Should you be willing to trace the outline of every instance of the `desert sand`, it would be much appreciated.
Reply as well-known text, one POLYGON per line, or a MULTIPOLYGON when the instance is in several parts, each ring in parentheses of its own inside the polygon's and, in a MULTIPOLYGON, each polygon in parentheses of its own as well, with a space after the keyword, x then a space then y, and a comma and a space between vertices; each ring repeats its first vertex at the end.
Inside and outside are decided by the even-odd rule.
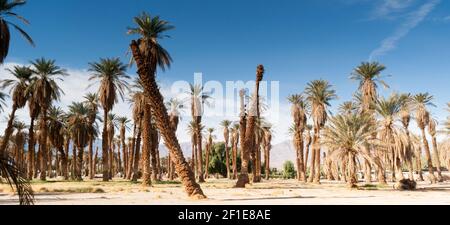
MULTIPOLYGON (((177 182, 167 182, 155 184, 151 187, 144 188, 138 183, 131 183, 125 180, 117 179, 108 183, 104 183, 98 180, 79 182, 65 182, 59 181, 33 182, 32 186, 35 193, 35 204, 40 205, 167 205, 175 204, 180 205, 259 205, 263 204, 280 205, 375 205, 446 204, 450 204, 450 181, 431 185, 427 181, 419 182, 415 191, 399 191, 393 189, 394 183, 382 186, 376 184, 368 185, 360 184, 360 189, 348 189, 343 182, 323 180, 321 185, 307 184, 302 184, 294 180, 287 180, 275 179, 249 185, 244 189, 232 188, 235 181, 224 179, 210 179, 201 185, 208 199, 204 200, 193 200, 187 197, 181 184, 177 182)), ((17 198, 6 184, 0 184, 0 205, 9 204, 17 204, 17 198)))

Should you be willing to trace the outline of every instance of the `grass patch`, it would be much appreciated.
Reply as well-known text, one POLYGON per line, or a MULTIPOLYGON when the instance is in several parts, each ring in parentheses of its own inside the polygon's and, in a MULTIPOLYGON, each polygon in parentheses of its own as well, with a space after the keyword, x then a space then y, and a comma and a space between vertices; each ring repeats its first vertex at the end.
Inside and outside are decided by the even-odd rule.
POLYGON ((154 181, 154 184, 176 184, 178 185, 182 183, 179 181, 175 181, 165 180, 163 181, 154 181))

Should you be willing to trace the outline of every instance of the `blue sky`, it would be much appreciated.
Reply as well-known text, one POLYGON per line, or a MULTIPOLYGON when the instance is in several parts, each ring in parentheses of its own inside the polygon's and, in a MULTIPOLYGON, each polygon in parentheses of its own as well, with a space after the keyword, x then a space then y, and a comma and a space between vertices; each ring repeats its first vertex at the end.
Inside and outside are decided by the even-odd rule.
POLYGON ((170 32, 171 38, 161 42, 172 55, 174 62, 171 69, 159 75, 158 79, 166 83, 182 79, 192 81, 194 72, 202 72, 206 80, 253 80, 256 66, 263 63, 267 69, 265 79, 280 81, 280 96, 283 103, 288 94, 301 92, 308 81, 320 78, 329 80, 335 87, 340 98, 333 105, 349 99, 358 86, 348 78, 353 68, 377 52, 372 58, 387 66, 385 74, 393 76, 385 79, 393 90, 380 90, 385 95, 392 91, 429 92, 435 95, 438 109, 433 109, 433 114, 443 119, 445 102, 450 101, 450 43, 450 1, 428 0, 318 0, 290 1, 194 0, 190 1, 160 0, 131 0, 127 1, 107 0, 82 1, 78 0, 53 1, 49 0, 29 0, 28 4, 17 11, 32 23, 26 29, 33 37, 37 46, 33 49, 14 32, 8 63, 23 63, 41 56, 55 59, 64 67, 82 71, 86 69, 88 63, 96 60, 100 57, 121 57, 125 62, 128 43, 132 37, 126 35, 126 27, 132 25, 132 17, 143 11, 158 15, 174 24, 177 28, 170 32), (389 48, 382 47, 384 42, 389 48))

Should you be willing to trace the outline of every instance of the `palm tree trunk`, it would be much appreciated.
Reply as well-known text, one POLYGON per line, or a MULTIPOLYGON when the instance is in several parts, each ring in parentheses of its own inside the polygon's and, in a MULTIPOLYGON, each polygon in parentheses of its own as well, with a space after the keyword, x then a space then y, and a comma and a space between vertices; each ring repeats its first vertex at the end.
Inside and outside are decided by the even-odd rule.
POLYGON ((34 172, 35 154, 34 132, 34 117, 31 117, 29 130, 28 149, 28 160, 29 158, 28 167, 28 179, 31 180, 32 180, 34 172))
POLYGON ((267 143, 265 147, 264 161, 265 167, 265 179, 268 180, 269 180, 270 176, 270 152, 271 144, 269 143, 267 143))
POLYGON ((110 180, 109 173, 108 150, 108 136, 107 132, 108 116, 108 110, 104 109, 104 117, 103 126, 104 124, 102 135, 102 168, 103 166, 102 170, 103 176, 102 180, 104 181, 108 181, 110 180))
POLYGON ((68 176, 67 158, 67 154, 65 154, 64 148, 61 144, 61 146, 59 146, 59 150, 61 162, 61 166, 62 174, 64 178, 64 180, 68 180, 69 177, 68 176))
POLYGON ((138 127, 138 131, 137 135, 135 148, 134 150, 134 154, 133 161, 134 159, 133 166, 133 171, 131 180, 135 182, 136 182, 138 178, 140 153, 140 148, 142 133, 142 119, 140 119, 140 122, 138 127))
POLYGON ((437 144, 436 136, 434 134, 432 137, 432 141, 433 151, 434 161, 436 165, 437 175, 437 181, 439 182, 443 182, 443 179, 441 171, 441 166, 439 154, 437 144))
POLYGON ((41 167, 40 176, 40 180, 44 181, 46 180, 47 164, 47 154, 48 156, 47 147, 47 128, 46 124, 47 118, 47 109, 43 107, 41 111, 42 113, 40 124, 40 142, 41 158, 40 169, 41 167))
POLYGON ((315 165, 315 171, 313 183, 320 184, 320 163, 320 127, 319 129, 318 127, 317 132, 315 132, 315 144, 316 148, 315 155, 315 161, 314 159, 315 165))
MULTIPOLYGON (((227 138, 229 137, 224 137, 226 138, 225 142, 225 146, 226 162, 227 178, 229 179, 231 178, 230 173, 230 167, 229 152, 228 144, 228 140, 227 138)), ((229 128, 224 128, 227 129, 229 128)))
POLYGON ((94 178, 93 163, 93 145, 94 137, 90 137, 89 139, 88 154, 88 163, 89 179, 93 179, 94 178))
POLYGON ((416 152, 415 155, 416 153, 415 159, 416 157, 416 164, 417 174, 419 175, 418 180, 420 181, 424 181, 422 169, 421 158, 422 154, 421 152, 421 148, 419 148, 421 147, 417 148, 416 152))
POLYGON ((126 175, 128 166, 128 157, 129 157, 127 153, 125 141, 125 135, 123 134, 121 134, 121 144, 123 156, 123 171, 122 169, 123 177, 127 176, 126 175))
POLYGON ((17 109, 17 105, 16 107, 14 103, 13 105, 12 112, 11 111, 10 117, 8 121, 7 127, 6 127, 5 131, 0 147, 0 155, 4 155, 6 148, 8 145, 10 137, 13 132, 13 124, 15 117, 15 113, 17 109))
POLYGON ((156 65, 156 60, 152 58, 152 69, 149 71, 149 65, 147 65, 148 60, 145 60, 142 56, 137 42, 133 40, 130 46, 131 47, 134 59, 138 68, 138 73, 144 87, 146 93, 150 100, 150 104, 155 114, 154 115, 158 129, 161 133, 167 147, 173 156, 176 166, 176 170, 181 179, 186 191, 188 195, 197 198, 206 198, 200 186, 196 183, 194 175, 190 169, 184 157, 174 130, 170 126, 170 122, 164 102, 163 97, 160 92, 155 79, 156 65))
MULTIPOLYGON (((144 109, 143 128, 142 134, 143 140, 142 152, 143 174, 143 178, 142 185, 145 186, 151 186, 151 175, 154 175, 151 170, 150 163, 150 153, 153 146, 152 145, 153 140, 151 136, 152 129, 151 118, 151 111, 149 107, 145 105, 144 109)), ((152 163, 153 165, 153 161, 152 159, 152 163)), ((153 180, 155 180, 154 177, 153 180)))
POLYGON ((356 169, 356 158, 354 154, 350 154, 349 157, 349 162, 348 166, 349 172, 348 184, 349 188, 353 188, 356 187, 357 182, 356 169))
POLYGON ((429 178, 431 183, 436 183, 436 178, 434 174, 434 169, 432 163, 428 142, 426 138, 425 131, 424 129, 421 129, 422 133, 422 139, 424 147, 426 160, 427 160, 427 164, 429 173, 429 178))
POLYGON ((202 141, 202 137, 200 131, 200 129, 197 129, 198 131, 196 136, 197 140, 197 156, 198 164, 197 162, 198 168, 198 175, 199 183, 201 183, 205 182, 204 178, 203 167, 203 162, 202 141))
POLYGON ((306 181, 307 163, 309 158, 310 144, 306 144, 306 147, 304 161, 304 167, 305 177, 305 181, 306 181))
POLYGON ((135 121, 133 129, 133 135, 131 145, 131 149, 129 146, 128 153, 128 167, 126 175, 126 179, 131 179, 132 172, 134 159, 134 154, 136 143, 136 135, 137 125, 138 121, 135 121))
POLYGON ((233 177, 231 178, 236 179, 237 179, 237 154, 238 146, 237 148, 238 142, 236 139, 234 143, 233 142, 232 155, 232 161, 233 165, 232 163, 233 171, 233 177))
POLYGON ((78 162, 77 169, 77 179, 78 181, 82 181, 83 180, 82 177, 83 160, 83 158, 84 151, 83 147, 79 147, 78 150, 78 157, 77 164, 78 162))
POLYGON ((211 146, 210 148, 210 143, 208 143, 207 145, 206 143, 205 150, 205 173, 204 178, 207 179, 209 175, 209 169, 208 171, 209 165, 209 160, 210 150, 211 146))

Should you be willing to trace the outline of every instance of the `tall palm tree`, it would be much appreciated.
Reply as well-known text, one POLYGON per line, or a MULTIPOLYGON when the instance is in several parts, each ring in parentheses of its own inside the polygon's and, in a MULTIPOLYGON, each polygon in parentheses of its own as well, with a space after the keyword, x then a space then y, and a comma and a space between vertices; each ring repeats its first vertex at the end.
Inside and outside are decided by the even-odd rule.
MULTIPOLYGON (((430 116, 426 106, 436 106, 432 102, 434 97, 428 93, 420 93, 415 95, 414 95, 412 100, 413 108, 415 112, 415 117, 417 125, 420 128, 422 136, 422 142, 425 153, 429 174, 429 178, 432 184, 436 182, 436 178, 434 174, 434 170, 432 162, 431 157, 429 146, 426 136, 425 129, 428 124, 429 126, 430 116)), ((422 154, 418 154, 419 159, 422 154)))
POLYGON ((59 101, 61 93, 65 94, 61 89, 56 82, 57 80, 62 81, 62 76, 67 76, 66 70, 62 69, 55 64, 55 60, 48 60, 44 58, 41 58, 31 62, 32 65, 33 75, 35 79, 31 84, 32 88, 30 89, 35 93, 32 93, 39 105, 41 114, 39 123, 40 127, 40 135, 39 148, 41 153, 40 176, 40 180, 46 180, 47 154, 47 115, 48 109, 52 104, 53 100, 59 101))
POLYGON ((110 113, 108 114, 107 133, 107 137, 108 143, 107 141, 108 147, 108 155, 111 157, 108 157, 109 171, 109 175, 110 179, 112 179, 114 172, 115 167, 114 166, 114 150, 113 152, 114 146, 114 140, 115 130, 117 127, 117 120, 118 116, 116 114, 110 113))
MULTIPOLYGON (((203 86, 198 84, 194 85, 190 84, 190 89, 188 93, 190 95, 191 109, 191 115, 193 120, 196 124, 196 127, 199 128, 201 127, 202 117, 204 109, 204 104, 209 104, 207 100, 211 97, 207 94, 209 93, 204 93, 203 86)), ((200 183, 204 182, 204 178, 202 160, 202 143, 201 139, 202 137, 200 133, 200 129, 196 129, 197 134, 194 136, 197 138, 196 143, 197 154, 198 158, 197 157, 198 162, 197 165, 199 181, 200 183)))
POLYGON ((82 180, 82 172, 83 158, 84 148, 88 145, 92 127, 91 128, 89 117, 89 110, 84 103, 80 102, 74 102, 69 106, 68 119, 67 123, 74 143, 74 148, 77 148, 78 150, 77 154, 72 156, 78 159, 73 161, 76 162, 75 171, 75 178, 80 181, 82 180))
MULTIPOLYGON (((414 153, 412 147, 411 138, 409 130, 409 127, 411 119, 411 102, 412 98, 411 94, 407 93, 406 93, 399 95, 400 107, 400 119, 407 139, 407 143, 405 147, 405 149, 404 156, 408 166, 409 172, 409 176, 408 178, 413 181, 414 179, 412 157, 413 159, 414 153)), ((419 179, 423 180, 421 171, 419 170, 420 172, 419 177, 420 175, 419 179)))
POLYGON ((168 52, 158 43, 159 39, 167 37, 166 32, 175 28, 166 21, 162 20, 157 16, 153 17, 144 12, 142 15, 134 18, 137 28, 129 28, 128 34, 139 34, 140 38, 131 42, 130 47, 132 51, 134 60, 137 64, 139 77, 142 81, 146 94, 149 98, 151 106, 155 114, 155 118, 158 129, 161 133, 167 147, 173 156, 177 172, 181 179, 188 195, 197 198, 206 198, 200 187, 195 181, 195 177, 188 165, 184 157, 175 132, 170 125, 170 120, 165 106, 163 97, 160 92, 156 80, 157 66, 163 70, 167 67, 169 67, 172 60, 168 52))
MULTIPOLYGON (((371 116, 373 113, 373 103, 375 102, 378 95, 377 93, 377 89, 380 84, 386 88, 390 87, 382 80, 382 76, 381 74, 386 68, 385 66, 377 62, 363 62, 357 67, 351 75, 350 79, 358 81, 359 85, 358 89, 361 96, 361 109, 362 113, 369 113, 371 116)), ((371 166, 366 159, 365 164, 365 177, 366 183, 371 183, 371 166)), ((366 153, 370 154, 370 146, 366 146, 368 147, 365 149, 366 153)))
POLYGON ((392 180, 397 177, 397 180, 403 180, 403 175, 401 165, 401 161, 400 161, 403 157, 403 149, 399 149, 396 145, 397 140, 399 131, 394 125, 395 121, 399 118, 399 114, 401 110, 401 100, 398 94, 394 94, 387 98, 381 97, 376 100, 375 110, 377 114, 381 118, 380 125, 380 130, 379 132, 381 136, 380 138, 385 144, 388 150, 390 166, 392 174, 392 180))
POLYGON ((15 152, 15 161, 21 171, 25 171, 24 168, 25 163, 24 160, 24 146, 26 139, 26 133, 23 131, 28 127, 25 123, 21 121, 15 120, 13 124, 13 126, 16 132, 14 136, 15 152))
POLYGON ((327 106, 330 106, 330 101, 337 98, 336 92, 332 88, 328 81, 322 80, 315 80, 308 83, 305 90, 306 98, 309 103, 311 107, 311 116, 313 119, 314 135, 313 140, 313 144, 311 162, 311 176, 309 182, 320 183, 320 130, 324 127, 327 120, 328 115, 327 110, 327 106))
POLYGON ((110 169, 108 164, 109 154, 107 126, 108 124, 108 115, 118 101, 118 94, 123 101, 124 92, 128 89, 128 83, 126 79, 131 78, 126 73, 126 66, 117 58, 109 58, 107 59, 100 59, 99 62, 94 62, 89 64, 89 70, 92 74, 88 81, 96 80, 96 82, 100 82, 98 93, 100 105, 102 106, 104 112, 103 119, 102 144, 102 152, 103 174, 103 181, 110 181, 109 173, 110 169))
MULTIPOLYGON (((263 65, 258 65, 256 72, 256 79, 254 92, 252 96, 256 96, 252 100, 251 105, 246 116, 245 114, 245 110, 242 110, 242 105, 241 106, 241 119, 244 118, 245 120, 244 124, 240 124, 241 127, 245 127, 244 138, 244 142, 242 146, 241 145, 242 151, 241 173, 239 176, 235 187, 240 188, 245 188, 245 185, 249 183, 248 170, 248 166, 249 158, 250 154, 253 150, 255 138, 255 127, 259 114, 260 107, 259 106, 259 86, 264 76, 265 70, 263 65)), ((242 103, 242 93, 241 91, 241 105, 242 103)))
POLYGON ((209 174, 208 167, 209 169, 209 164, 210 154, 213 144, 213 132, 216 130, 213 128, 208 128, 207 131, 208 135, 206 143, 205 152, 205 179, 208 178, 209 174))
POLYGON ((308 167, 307 166, 308 161, 309 157, 309 153, 310 147, 312 143, 312 139, 311 134, 312 126, 309 124, 307 124, 306 127, 306 132, 303 138, 304 138, 305 142, 305 146, 306 150, 305 149, 304 166, 304 170, 306 171, 308 167))
POLYGON ((431 136, 432 140, 432 142, 434 161, 436 165, 437 175, 437 181, 439 182, 443 182, 443 179, 441 171, 441 165, 439 153, 437 143, 437 132, 436 128, 438 124, 438 122, 434 119, 430 118, 428 126, 428 131, 431 136))
POLYGON ((223 129, 223 133, 225 145, 226 163, 227 174, 227 178, 231 178, 230 173, 230 165, 229 154, 229 150, 228 146, 230 138, 230 133, 229 128, 232 122, 228 120, 224 120, 219 124, 221 125, 223 129))
MULTIPOLYGON (((84 102, 83 102, 86 106, 88 110, 88 117, 90 126, 92 131, 96 131, 96 121, 98 118, 98 108, 99 102, 97 93, 87 93, 84 97, 84 102)), ((93 162, 93 144, 96 138, 97 134, 97 132, 91 132, 89 138, 88 159, 88 163, 89 179, 93 179, 95 174, 93 162)))
MULTIPOLYGON (((123 116, 124 117, 118 117, 117 120, 119 124, 120 129, 119 134, 119 138, 120 144, 122 148, 122 156, 124 164, 123 163, 123 168, 127 168, 127 164, 128 156, 127 154, 125 141, 126 135, 125 137, 127 129, 129 131, 130 129, 128 125, 131 121, 127 117, 123 116)), ((126 170, 118 168, 120 172, 124 172, 126 170)))
POLYGON ((20 27, 17 24, 5 19, 9 17, 15 18, 28 25, 29 23, 25 18, 12 11, 21 6, 27 3, 25 0, 16 0, 12 1, 8 0, 0 0, 0 64, 4 64, 3 63, 8 54, 10 45, 10 25, 14 28, 34 47, 34 43, 31 37, 20 27))
MULTIPOLYGON (((348 162, 348 172, 349 177, 347 180, 348 186, 351 188, 356 187, 357 182, 356 171, 356 159, 360 156, 370 161, 371 161, 371 157, 367 152, 363 150, 367 144, 367 142, 371 142, 372 145, 381 145, 376 142, 376 140, 372 139, 372 133, 375 132, 376 126, 370 122, 371 118, 366 114, 349 114, 345 115, 338 115, 331 118, 329 124, 324 128, 322 144, 333 150, 329 157, 342 161, 348 162)), ((347 171, 342 171, 346 173, 347 171)))
POLYGON ((26 91, 30 83, 30 79, 32 75, 32 71, 29 67, 25 67, 15 66, 12 70, 6 69, 13 75, 14 79, 8 79, 1 81, 1 88, 10 88, 10 93, 12 97, 12 101, 13 103, 12 107, 12 111, 9 118, 7 126, 5 130, 3 140, 0 146, 0 154, 2 154, 6 149, 7 144, 11 135, 13 131, 13 123, 15 116, 16 110, 24 107, 27 101, 27 93, 26 91))
POLYGON ((32 179, 33 177, 37 177, 36 163, 35 156, 35 130, 34 126, 35 122, 34 122, 38 117, 40 113, 40 108, 39 103, 36 96, 36 91, 33 90, 34 86, 31 83, 35 82, 37 79, 36 77, 32 77, 30 81, 30 84, 28 88, 27 87, 28 105, 28 109, 30 120, 30 122, 28 134, 28 154, 29 162, 27 170, 28 170, 27 177, 28 179, 32 179))
MULTIPOLYGON (((179 100, 176 98, 171 98, 166 104, 166 106, 169 110, 169 118, 172 130, 173 129, 176 133, 178 126, 178 125, 180 118, 180 111, 184 109, 183 101, 179 100)), ((174 163, 173 162, 173 157, 169 151, 168 156, 168 169, 169 179, 172 180, 174 179, 175 167, 174 163)), ((205 173, 205 177, 207 177, 206 175, 205 173)))
POLYGON ((292 129, 294 138, 294 145, 296 150, 297 158, 296 163, 297 161, 297 179, 300 181, 306 181, 306 168, 304 168, 304 164, 303 153, 304 147, 303 134, 307 124, 307 111, 309 106, 307 102, 305 101, 303 95, 295 94, 288 97, 288 101, 292 104, 291 109, 291 115, 293 119, 294 123, 294 128, 292 129))
POLYGON ((55 147, 58 151, 61 157, 61 161, 62 173, 64 177, 64 180, 68 180, 69 176, 68 171, 68 156, 64 150, 65 139, 64 138, 64 134, 66 127, 66 120, 64 111, 59 107, 53 106, 49 108, 48 119, 49 120, 48 127, 48 135, 51 145, 55 147))

